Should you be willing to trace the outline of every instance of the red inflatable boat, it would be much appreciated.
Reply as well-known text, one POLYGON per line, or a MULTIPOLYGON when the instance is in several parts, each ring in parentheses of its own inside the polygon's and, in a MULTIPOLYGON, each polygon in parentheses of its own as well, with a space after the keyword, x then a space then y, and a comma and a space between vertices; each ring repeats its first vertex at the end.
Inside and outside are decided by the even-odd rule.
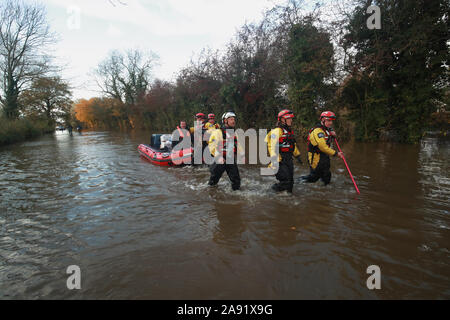
POLYGON ((189 148, 180 150, 170 150, 166 148, 162 149, 159 148, 161 135, 159 133, 158 135, 154 134, 151 140, 151 145, 141 144, 138 146, 138 150, 141 156, 153 164, 161 166, 172 166, 177 165, 188 164, 192 163, 193 148, 189 148))
POLYGON ((150 146, 143 144, 139 144, 138 148, 140 155, 152 163, 156 165, 165 166, 172 166, 173 164, 170 154, 171 153, 161 151, 154 148, 150 146))

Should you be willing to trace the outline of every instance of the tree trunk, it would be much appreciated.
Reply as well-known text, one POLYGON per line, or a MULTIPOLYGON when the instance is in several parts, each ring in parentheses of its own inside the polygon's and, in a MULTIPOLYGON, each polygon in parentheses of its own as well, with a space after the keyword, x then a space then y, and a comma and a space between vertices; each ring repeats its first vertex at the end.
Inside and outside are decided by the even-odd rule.
POLYGON ((7 83, 7 87, 5 93, 5 105, 4 110, 5 114, 8 119, 17 119, 19 115, 18 100, 19 91, 17 87, 17 83, 12 76, 11 74, 8 78, 7 83))

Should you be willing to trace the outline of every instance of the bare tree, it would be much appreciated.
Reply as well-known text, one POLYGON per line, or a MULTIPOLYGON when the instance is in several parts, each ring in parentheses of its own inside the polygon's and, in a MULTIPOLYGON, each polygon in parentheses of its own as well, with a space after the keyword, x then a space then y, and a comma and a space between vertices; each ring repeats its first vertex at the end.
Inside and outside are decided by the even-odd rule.
POLYGON ((129 50, 124 54, 116 50, 112 52, 108 58, 101 62, 95 72, 95 79, 103 94, 119 100, 124 103, 133 105, 147 92, 151 77, 151 72, 158 59, 157 55, 151 52, 145 53, 137 49, 129 50))
POLYGON ((0 70, 3 76, 1 80, 1 86, 0 103, 2 104, 5 115, 9 118, 17 118, 19 114, 18 98, 21 91, 35 79, 50 71, 49 62, 51 57, 43 51, 51 44, 56 42, 56 37, 50 31, 49 26, 46 20, 46 12, 44 7, 39 5, 25 3, 21 1, 11 0, 5 0, 0 5, 0 70))

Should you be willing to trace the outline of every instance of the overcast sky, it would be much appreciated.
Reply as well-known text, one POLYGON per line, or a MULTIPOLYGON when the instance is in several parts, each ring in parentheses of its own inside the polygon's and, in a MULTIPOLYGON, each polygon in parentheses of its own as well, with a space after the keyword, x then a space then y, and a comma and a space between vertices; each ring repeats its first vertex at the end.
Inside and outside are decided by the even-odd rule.
POLYGON ((260 21, 263 11, 279 4, 285 3, 285 0, 120 0, 124 5, 120 4, 118 0, 74 0, 70 1, 52 0, 44 0, 43 4, 47 7, 48 18, 51 28, 61 37, 53 53, 57 58, 58 63, 66 65, 64 75, 74 86, 74 98, 88 98, 98 95, 97 88, 89 75, 99 62, 105 59, 109 52, 114 49, 138 48, 155 52, 160 58, 160 65, 154 69, 154 76, 161 79, 173 80, 177 72, 188 63, 193 54, 197 54, 204 48, 221 49, 232 37, 238 28, 246 22, 260 21))

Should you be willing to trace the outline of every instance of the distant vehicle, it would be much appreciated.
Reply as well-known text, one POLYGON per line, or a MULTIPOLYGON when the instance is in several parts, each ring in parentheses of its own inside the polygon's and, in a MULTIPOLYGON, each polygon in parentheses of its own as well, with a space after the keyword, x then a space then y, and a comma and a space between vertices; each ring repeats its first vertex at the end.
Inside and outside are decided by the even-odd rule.
POLYGON ((57 125, 56 130, 64 131, 65 129, 65 127, 63 126, 58 126, 57 125))

